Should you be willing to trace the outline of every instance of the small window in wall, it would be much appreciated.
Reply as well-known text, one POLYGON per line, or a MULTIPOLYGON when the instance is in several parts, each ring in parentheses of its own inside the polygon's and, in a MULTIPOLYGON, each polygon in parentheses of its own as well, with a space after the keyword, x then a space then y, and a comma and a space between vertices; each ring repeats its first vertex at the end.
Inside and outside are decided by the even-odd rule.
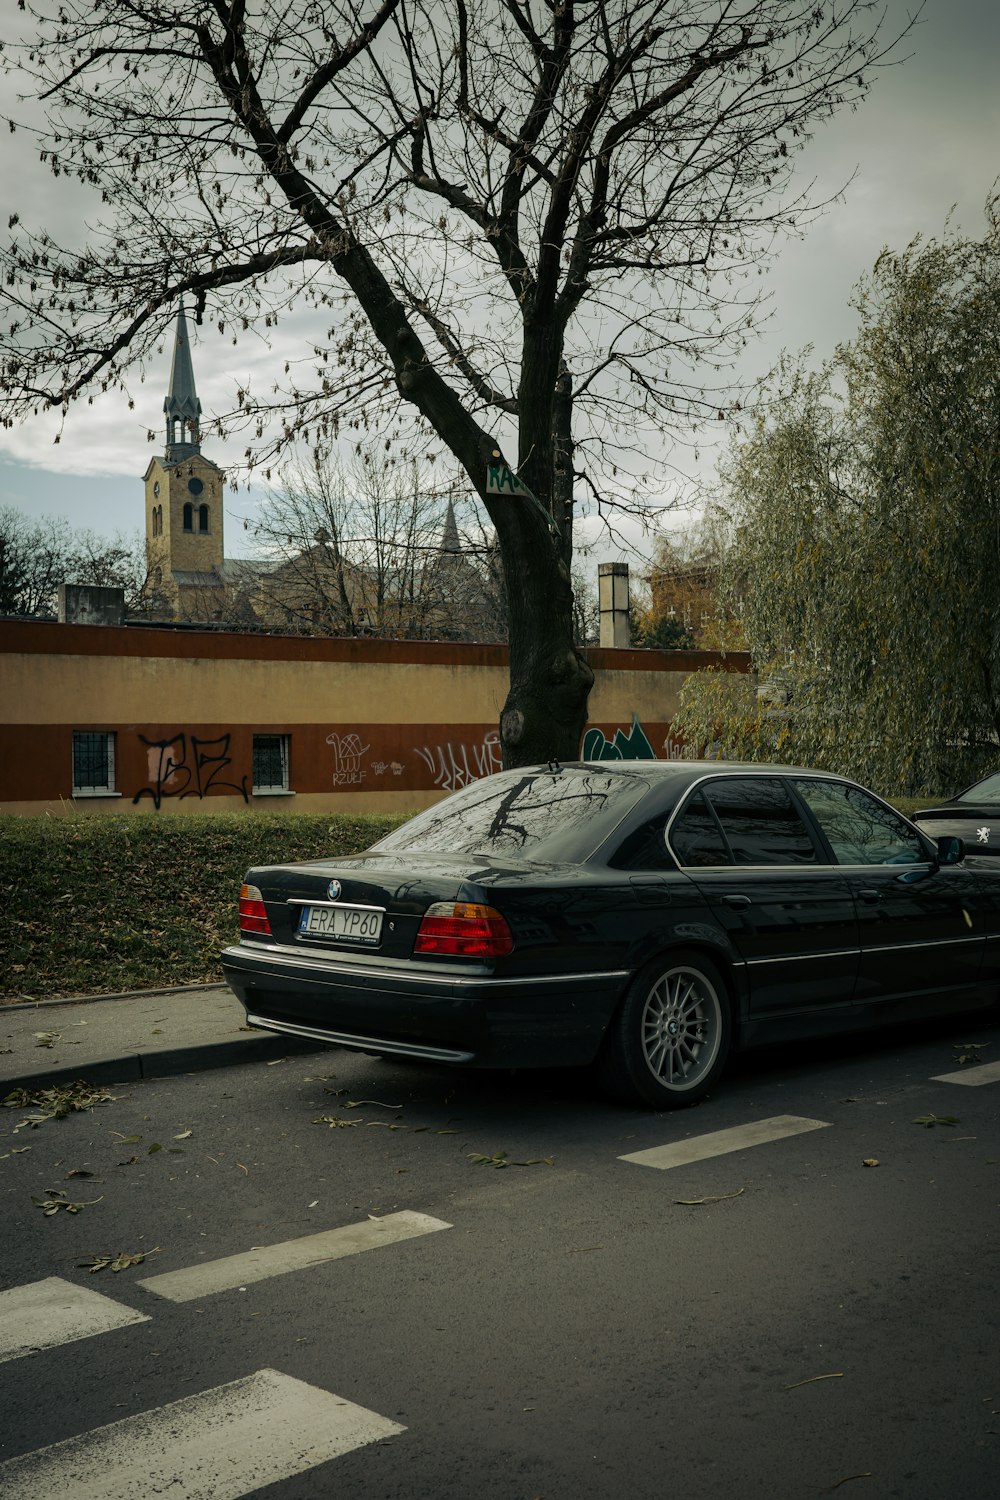
POLYGON ((184 532, 193 532, 193 505, 190 503, 185 503, 183 510, 183 528, 184 532))
POLYGON ((199 508, 199 532, 206 533, 209 531, 209 508, 207 504, 202 504, 199 508))
POLYGON ((253 736, 253 795, 289 794, 289 759, 290 737, 286 735, 262 734, 253 736))
POLYGON ((73 733, 73 796, 99 796, 118 795, 115 789, 115 734, 108 732, 80 731, 73 733))

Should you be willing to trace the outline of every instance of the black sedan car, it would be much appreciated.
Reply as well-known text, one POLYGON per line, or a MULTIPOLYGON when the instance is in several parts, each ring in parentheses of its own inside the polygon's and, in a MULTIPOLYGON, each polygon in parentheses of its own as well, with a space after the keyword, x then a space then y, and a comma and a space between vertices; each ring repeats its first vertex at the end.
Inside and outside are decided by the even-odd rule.
POLYGON ((539 766, 500 773, 468 785, 354 857, 249 870, 240 898, 241 941, 222 954, 223 971, 255 1026, 364 1051, 466 1066, 518 1068, 595 1064, 603 1086, 620 1099, 661 1109, 694 1103, 714 1086, 732 1049, 992 1005, 1000 984, 1000 871, 964 858, 961 839, 944 837, 936 844, 878 797, 851 782, 820 772, 735 763, 640 761, 539 766))
POLYGON ((932 837, 952 835, 962 838, 970 855, 979 856, 1000 855, 1000 773, 993 773, 957 794, 942 805, 922 810, 914 814, 913 821, 932 837))

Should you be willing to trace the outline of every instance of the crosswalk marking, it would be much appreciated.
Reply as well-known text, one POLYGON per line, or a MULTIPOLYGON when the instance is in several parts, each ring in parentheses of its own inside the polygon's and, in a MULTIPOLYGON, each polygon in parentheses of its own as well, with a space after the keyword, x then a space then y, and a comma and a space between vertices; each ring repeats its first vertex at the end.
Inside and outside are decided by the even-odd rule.
POLYGON ((40 1350, 57 1346, 149 1320, 146 1315, 136 1312, 91 1289, 77 1286, 59 1277, 50 1277, 31 1284, 0 1291, 0 1362, 9 1361, 40 1350))
POLYGON ((274 1370, 262 1368, 253 1375, 119 1421, 0 1464, 0 1496, 59 1496, 61 1500, 148 1500, 151 1495, 168 1494, 172 1500, 234 1500, 274 1483, 293 1477, 352 1450, 404 1432, 405 1428, 371 1411, 274 1370))
POLYGON ((762 1120, 682 1141, 643 1150, 620 1157, 620 1160, 665 1170, 822 1128, 826 1128, 830 1123, 802 1117, 786 1115, 762 1120))
POLYGON ((452 1227, 448 1223, 421 1213, 402 1211, 389 1215, 287 1241, 141 1280, 140 1285, 169 1300, 181 1303, 282 1274, 452 1227))
POLYGON ((935 1075, 932 1081, 939 1081, 969 1086, 979 1086, 1000 1081, 1000 1061, 965 1068, 942 1075, 935 1075))

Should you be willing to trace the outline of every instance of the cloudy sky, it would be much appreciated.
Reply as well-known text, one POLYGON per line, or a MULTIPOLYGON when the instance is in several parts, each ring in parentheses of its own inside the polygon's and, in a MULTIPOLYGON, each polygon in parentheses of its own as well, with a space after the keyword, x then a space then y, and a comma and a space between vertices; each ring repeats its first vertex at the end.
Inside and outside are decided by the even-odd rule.
MULTIPOLYGON (((767 277, 770 315, 740 372, 749 382, 767 370, 782 350, 814 345, 817 361, 854 332, 850 290, 885 245, 901 247, 916 235, 938 234, 952 209, 954 223, 969 234, 981 233, 985 200, 1000 173, 1000 0, 927 0, 921 21, 900 50, 900 63, 881 74, 866 104, 821 129, 798 167, 803 184, 814 180, 819 199, 851 184, 802 240, 785 245, 767 277)), ((0 505, 12 505, 33 516, 55 515, 106 534, 137 531, 143 525, 142 476, 152 452, 145 433, 163 429, 162 402, 169 369, 168 349, 160 373, 136 389, 136 410, 129 412, 123 399, 111 396, 74 407, 58 447, 53 446, 54 422, 43 418, 0 434, 0 505)), ((260 377, 284 352, 242 342, 235 350, 207 328, 195 331, 194 360, 199 392, 206 413, 231 407, 233 389, 245 380, 247 360, 255 358, 260 377)), ((43 222, 53 194, 67 190, 33 160, 25 136, 6 137, 0 175, 3 202, 20 206, 23 218, 43 222)), ((253 508, 245 489, 228 497, 226 549, 231 556, 247 550, 242 518, 253 508)), ((916 8, 902 0, 887 0, 889 28, 916 8)), ((227 453, 206 444, 208 454, 226 468, 227 453)), ((234 443, 229 462, 237 461, 243 444, 234 443)))

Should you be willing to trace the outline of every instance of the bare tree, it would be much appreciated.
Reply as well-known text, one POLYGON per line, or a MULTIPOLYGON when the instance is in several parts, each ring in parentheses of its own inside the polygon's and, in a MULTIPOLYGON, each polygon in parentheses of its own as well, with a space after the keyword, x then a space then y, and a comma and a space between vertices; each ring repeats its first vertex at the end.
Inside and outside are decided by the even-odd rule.
POLYGON ((138 609, 147 581, 144 545, 138 536, 126 537, 119 533, 108 539, 89 531, 74 531, 65 518, 47 517, 32 519, 13 507, 1 507, 0 512, 0 613, 52 619, 57 612, 57 590, 65 582, 123 588, 126 609, 138 609))
POLYGON ((395 463, 369 451, 345 461, 314 448, 308 458, 290 464, 261 509, 253 530, 264 547, 251 605, 262 623, 286 624, 323 634, 370 635, 393 638, 433 636, 498 639, 496 613, 488 603, 495 550, 471 514, 472 533, 460 531, 456 510, 467 511, 454 482, 439 484, 426 466, 395 463))
POLYGON ((574 505, 642 504, 641 472, 665 432, 714 411, 716 371, 752 322, 755 294, 733 292, 742 274, 808 211, 790 187, 790 164, 814 125, 861 98, 886 50, 878 40, 879 8, 870 0, 264 0, 102 0, 23 0, 32 31, 3 55, 44 102, 41 153, 54 172, 89 183, 107 206, 85 242, 62 246, 45 230, 20 229, 0 257, 6 317, 0 330, 1 421, 125 382, 160 342, 182 293, 226 331, 267 327, 304 297, 319 309, 303 339, 303 359, 272 392, 240 391, 254 453, 265 461, 295 433, 349 433, 363 445, 398 420, 402 401, 456 458, 486 506, 499 543, 510 604, 510 688, 499 726, 507 765, 577 754, 593 674, 574 644, 571 574, 574 505))

